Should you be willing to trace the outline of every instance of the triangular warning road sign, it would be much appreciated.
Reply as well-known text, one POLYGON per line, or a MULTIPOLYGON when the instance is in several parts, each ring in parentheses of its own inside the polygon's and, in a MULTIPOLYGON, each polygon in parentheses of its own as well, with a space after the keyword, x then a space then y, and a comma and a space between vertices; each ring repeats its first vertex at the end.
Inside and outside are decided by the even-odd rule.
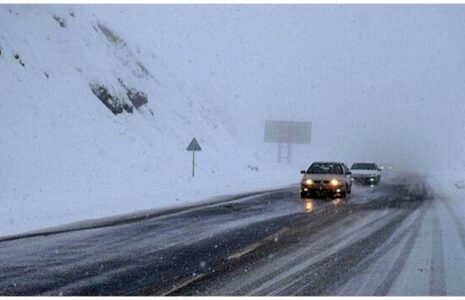
POLYGON ((186 150, 189 151, 201 151, 201 148, 198 142, 197 142, 196 138, 193 138, 193 139, 189 145, 186 150))

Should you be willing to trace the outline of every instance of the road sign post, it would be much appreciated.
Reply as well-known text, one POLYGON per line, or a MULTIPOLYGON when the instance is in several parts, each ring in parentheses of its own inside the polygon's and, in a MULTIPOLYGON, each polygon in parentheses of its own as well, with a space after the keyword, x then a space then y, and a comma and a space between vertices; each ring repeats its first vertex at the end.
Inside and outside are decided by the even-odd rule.
POLYGON ((192 152, 192 177, 196 176, 195 175, 195 151, 201 151, 201 148, 195 137, 194 137, 190 143, 186 150, 192 152))

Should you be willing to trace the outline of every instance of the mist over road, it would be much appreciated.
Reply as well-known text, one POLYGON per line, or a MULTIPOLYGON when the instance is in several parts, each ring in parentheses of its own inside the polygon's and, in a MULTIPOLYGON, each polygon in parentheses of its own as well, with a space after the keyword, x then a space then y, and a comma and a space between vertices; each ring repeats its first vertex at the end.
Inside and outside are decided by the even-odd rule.
MULTIPOLYGON (((353 195, 345 199, 300 199, 298 188, 293 187, 185 210, 136 222, 107 227, 0 242, 0 295, 6 295, 263 295, 298 295, 355 294, 384 295, 390 293, 413 247, 422 220, 435 195, 422 177, 415 175, 402 175, 389 178, 376 187, 355 187, 353 195), (370 285, 360 285, 361 276, 371 276, 370 285), (383 273, 376 272, 382 260, 383 273)), ((440 281, 432 280, 433 292, 440 294, 446 291, 440 281)))

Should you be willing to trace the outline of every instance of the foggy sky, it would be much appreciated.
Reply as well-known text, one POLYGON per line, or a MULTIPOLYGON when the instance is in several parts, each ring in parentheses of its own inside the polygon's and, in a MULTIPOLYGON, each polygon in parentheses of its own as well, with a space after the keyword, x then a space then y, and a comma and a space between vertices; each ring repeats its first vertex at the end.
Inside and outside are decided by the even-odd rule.
POLYGON ((93 6, 96 17, 111 25, 141 53, 152 54, 169 66, 173 73, 212 98, 219 107, 226 107, 225 121, 237 134, 238 140, 249 144, 258 154, 274 159, 274 148, 263 144, 263 123, 265 119, 313 121, 312 146, 296 148, 297 164, 319 159, 340 159, 350 163, 355 160, 372 160, 391 163, 398 167, 427 169, 446 166, 448 154, 452 164, 463 166, 464 109, 463 104, 465 52, 465 6, 461 5, 270 5, 123 5, 117 6, 93 6), (139 25, 135 28, 126 27, 124 22, 128 19, 139 25))

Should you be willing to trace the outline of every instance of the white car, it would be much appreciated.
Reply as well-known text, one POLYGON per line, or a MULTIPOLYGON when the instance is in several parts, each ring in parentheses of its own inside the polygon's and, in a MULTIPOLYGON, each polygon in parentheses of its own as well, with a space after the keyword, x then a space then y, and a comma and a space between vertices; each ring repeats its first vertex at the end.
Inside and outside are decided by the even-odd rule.
POLYGON ((302 170, 300 174, 304 174, 301 181, 301 197, 303 198, 307 196, 320 195, 345 197, 346 195, 351 193, 352 183, 350 171, 344 163, 340 162, 315 162, 306 170, 302 170))
POLYGON ((379 183, 381 179, 381 168, 375 163, 359 162, 355 162, 351 168, 353 182, 357 183, 375 185, 379 183))

